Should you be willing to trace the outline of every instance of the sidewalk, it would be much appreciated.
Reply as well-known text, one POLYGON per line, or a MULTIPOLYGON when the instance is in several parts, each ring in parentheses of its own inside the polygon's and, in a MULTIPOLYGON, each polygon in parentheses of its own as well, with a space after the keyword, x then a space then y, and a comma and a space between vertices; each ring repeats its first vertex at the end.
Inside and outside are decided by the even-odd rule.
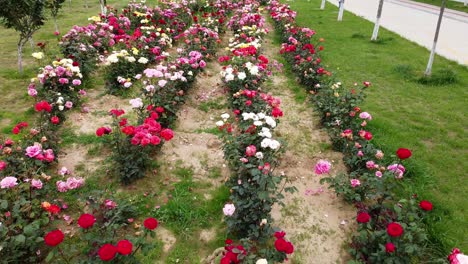
MULTIPOLYGON (((434 6, 422 3, 405 0, 385 0, 381 18, 381 26, 423 46, 429 49, 432 48, 435 31, 440 9, 434 6)), ((464 65, 468 65, 468 14, 463 12, 447 9, 445 9, 444 16, 441 26, 436 52, 440 55, 464 65)), ((344 9, 375 23, 379 0, 346 0, 344 5, 344 9)), ((337 0, 327 0, 335 5, 339 5, 337 0)), ((343 23, 346 23, 346 13, 343 17, 343 23)))

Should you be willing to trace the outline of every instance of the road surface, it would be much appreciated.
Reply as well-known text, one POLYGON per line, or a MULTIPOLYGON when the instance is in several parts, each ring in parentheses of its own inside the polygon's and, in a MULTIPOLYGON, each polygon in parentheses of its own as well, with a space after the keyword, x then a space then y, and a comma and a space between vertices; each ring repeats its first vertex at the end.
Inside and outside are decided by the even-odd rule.
MULTIPOLYGON (((406 0, 385 0, 381 20, 381 26, 423 46, 429 49, 432 48, 435 31, 440 9, 434 6, 417 2, 406 0)), ((442 21, 436 53, 449 59, 456 61, 461 64, 468 65, 468 13, 445 9, 444 16, 442 21)), ((375 22, 379 0, 345 0, 345 10, 349 11, 370 21, 375 22)), ((327 0, 335 5, 339 5, 337 0, 327 0)), ((343 23, 346 23, 346 13, 343 17, 343 23)))

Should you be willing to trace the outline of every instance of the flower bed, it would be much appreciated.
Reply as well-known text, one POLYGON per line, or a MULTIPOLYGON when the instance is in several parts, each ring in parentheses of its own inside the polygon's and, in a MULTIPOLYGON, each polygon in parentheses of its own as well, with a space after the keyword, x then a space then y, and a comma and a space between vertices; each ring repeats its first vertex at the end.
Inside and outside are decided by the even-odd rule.
MULTIPOLYGON (((261 52, 262 37, 268 32, 264 29, 265 18, 259 13, 259 4, 254 1, 248 1, 236 9, 233 16, 228 23, 228 28, 233 31, 234 37, 230 39, 229 54, 219 57, 219 62, 225 65, 221 72, 222 81, 228 92, 228 101, 234 115, 223 114, 217 125, 222 134, 224 155, 233 173, 226 184, 230 189, 230 200, 224 207, 223 211, 228 228, 229 235, 240 242, 235 244, 230 238, 226 242, 225 251, 219 263, 258 263, 283 262, 294 250, 292 243, 286 240, 285 233, 273 227, 271 213, 272 206, 277 203, 281 203, 283 196, 281 185, 287 180, 285 175, 275 175, 274 170, 278 163, 278 158, 284 150, 284 142, 274 136, 274 131, 283 113, 280 108, 281 100, 261 91, 261 86, 271 74, 272 69, 277 63, 270 62, 261 52)), ((293 192, 296 188, 285 188, 285 191, 293 192)))
POLYGON ((383 160, 384 153, 372 144, 373 134, 365 128, 372 119, 372 115, 364 111, 359 106, 365 98, 364 92, 371 84, 365 81, 361 87, 356 84, 351 88, 347 88, 340 82, 331 77, 331 73, 323 68, 319 54, 324 48, 319 44, 325 40, 321 39, 313 44, 315 32, 308 28, 300 27, 295 21, 296 13, 287 6, 276 1, 272 1, 269 6, 270 14, 283 41, 280 52, 291 65, 300 82, 309 92, 316 108, 320 115, 321 122, 328 130, 334 149, 343 152, 345 163, 351 172, 333 177, 322 178, 321 182, 327 182, 336 193, 356 206, 358 229, 353 233, 349 251, 356 260, 366 263, 406 263, 417 259, 422 260, 427 258, 422 250, 427 242, 427 234, 423 220, 424 215, 433 208, 429 201, 418 201, 417 195, 397 201, 394 193, 398 188, 405 175, 404 160, 411 157, 411 150, 400 148, 395 155, 385 160, 394 160, 388 163, 383 160))

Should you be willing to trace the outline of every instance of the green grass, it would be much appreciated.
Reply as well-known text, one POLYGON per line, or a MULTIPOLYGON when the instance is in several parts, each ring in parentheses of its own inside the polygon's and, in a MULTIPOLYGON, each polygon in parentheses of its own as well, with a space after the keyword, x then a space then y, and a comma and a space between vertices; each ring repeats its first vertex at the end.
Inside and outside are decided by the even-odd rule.
POLYGON ((466 173, 468 169, 466 130, 468 125, 465 115, 468 111, 468 68, 436 55, 433 69, 434 75, 429 79, 422 78, 430 51, 382 28, 377 43, 370 42, 373 24, 348 12, 345 13, 343 22, 336 22, 337 8, 330 5, 323 11, 319 10, 320 0, 288 2, 294 10, 298 11, 297 20, 300 25, 308 26, 317 31, 316 41, 319 37, 325 38, 322 60, 327 68, 335 73, 337 78, 349 86, 355 82, 370 81, 372 85, 368 92, 368 97, 362 109, 373 114, 374 119, 369 126, 374 135, 374 142, 391 156, 398 147, 412 148, 413 156, 406 164, 410 171, 406 176, 404 183, 404 191, 400 192, 401 197, 416 193, 420 199, 428 199, 434 203, 434 211, 428 215, 429 229, 432 243, 437 244, 434 248, 444 255, 454 246, 468 252, 468 217, 466 173))
MULTIPOLYGON (((459 2, 448 0, 447 0, 446 4, 446 8, 447 8, 464 12, 468 13, 468 6, 464 6, 464 4, 463 2, 459 2)), ((414 0, 412 1, 419 2, 429 4, 439 7, 441 6, 442 2, 441 0, 414 0)))

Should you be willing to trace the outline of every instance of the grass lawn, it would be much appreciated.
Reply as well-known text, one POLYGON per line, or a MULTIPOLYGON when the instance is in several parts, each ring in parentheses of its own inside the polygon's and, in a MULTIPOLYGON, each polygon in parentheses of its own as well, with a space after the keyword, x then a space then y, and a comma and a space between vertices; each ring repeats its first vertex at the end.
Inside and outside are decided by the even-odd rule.
POLYGON ((317 31, 317 37, 325 37, 323 60, 328 69, 333 71, 339 79, 349 86, 355 82, 370 81, 372 85, 368 92, 368 98, 362 108, 374 115, 369 130, 374 132, 375 143, 390 155, 400 147, 412 148, 413 156, 407 163, 410 171, 406 176, 402 198, 415 193, 422 199, 433 201, 435 210, 429 215, 431 242, 437 244, 434 248, 445 254, 454 246, 468 252, 468 203, 465 196, 468 191, 466 172, 468 168, 468 142, 466 138, 468 123, 466 117, 468 110, 468 69, 437 55, 433 68, 433 78, 424 84, 420 81, 430 53, 424 48, 382 28, 379 33, 379 41, 374 43, 370 41, 373 28, 373 24, 346 11, 342 22, 336 22, 338 8, 328 3, 325 11, 320 11, 320 0, 307 1, 288 1, 294 11, 298 11, 297 20, 299 24, 310 27, 317 31), (439 84, 451 79, 455 76, 457 81, 449 84, 439 84))
MULTIPOLYGON (((446 4, 446 8, 447 8, 464 12, 468 13, 468 6, 464 6, 464 2, 460 2, 448 0, 446 4)), ((442 3, 442 1, 440 0, 414 0, 412 1, 419 2, 434 5, 440 7, 442 3)))

